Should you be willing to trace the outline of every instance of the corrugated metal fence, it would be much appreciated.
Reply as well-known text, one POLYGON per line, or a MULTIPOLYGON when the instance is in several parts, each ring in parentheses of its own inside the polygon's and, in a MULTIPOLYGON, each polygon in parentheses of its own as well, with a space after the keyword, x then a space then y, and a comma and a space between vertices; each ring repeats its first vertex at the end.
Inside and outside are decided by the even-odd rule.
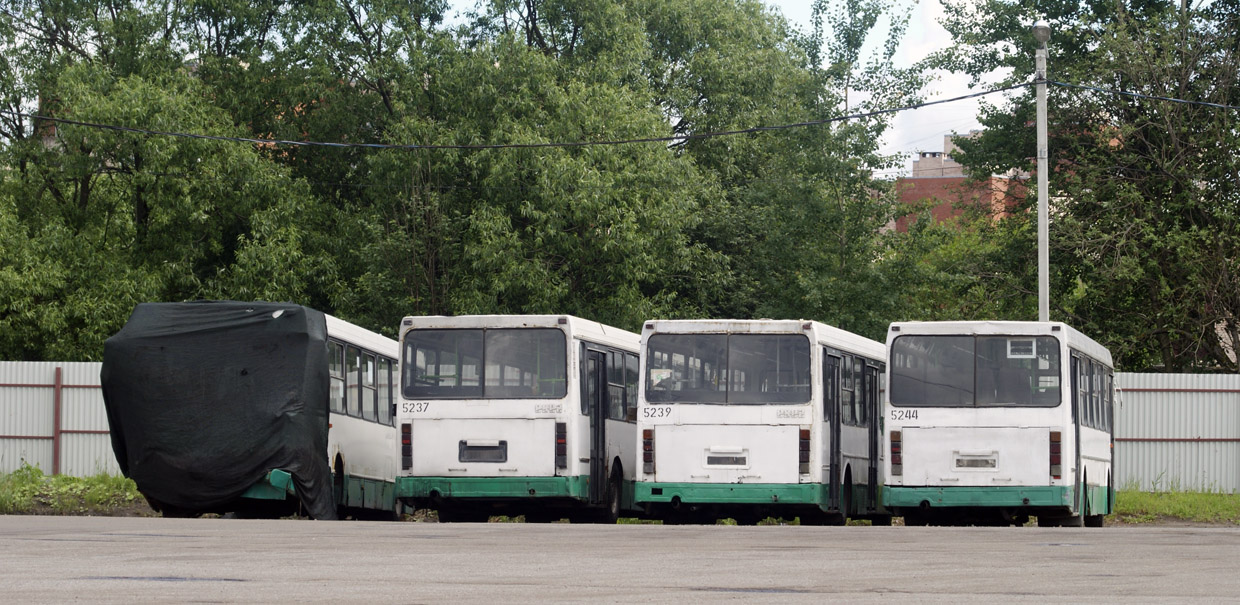
POLYGON ((119 475, 120 471, 111 447, 107 420, 100 387, 100 363, 42 362, 0 362, 0 472, 12 472, 27 463, 48 473, 88 476, 102 472, 119 475))
POLYGON ((1115 486, 1119 489, 1139 489, 1151 491, 1204 491, 1234 493, 1240 490, 1240 375, 1163 374, 1117 373, 1116 378, 1118 403, 1115 415, 1115 486))
MULTIPOLYGON (((1240 375, 1156 374, 1118 373, 1115 436, 1115 486, 1120 489, 1214 491, 1230 493, 1240 492, 1240 375)), ((0 362, 0 472, 13 472, 25 462, 52 473, 87 476, 102 472, 120 474, 112 449, 99 381, 100 363, 36 362, 0 362)))

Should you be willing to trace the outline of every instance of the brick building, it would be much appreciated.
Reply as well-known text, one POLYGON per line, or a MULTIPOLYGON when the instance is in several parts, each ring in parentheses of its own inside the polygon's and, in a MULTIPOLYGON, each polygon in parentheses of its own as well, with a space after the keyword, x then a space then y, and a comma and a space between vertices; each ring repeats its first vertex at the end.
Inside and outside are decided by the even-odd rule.
MULTIPOLYGON (((920 152, 919 156, 913 163, 912 176, 898 178, 897 185, 900 201, 907 205, 919 204, 927 199, 939 202, 931 208, 931 216, 935 222, 941 222, 964 214, 969 207, 983 206, 995 221, 1008 215, 1012 206, 1027 194, 1026 174, 995 175, 983 180, 970 181, 962 166, 954 160, 952 155, 957 149, 953 136, 948 135, 944 137, 943 152, 920 152)), ((907 231, 909 224, 918 218, 919 212, 897 218, 894 228, 899 231, 907 231)), ((978 131, 972 131, 968 136, 975 136, 978 131)))

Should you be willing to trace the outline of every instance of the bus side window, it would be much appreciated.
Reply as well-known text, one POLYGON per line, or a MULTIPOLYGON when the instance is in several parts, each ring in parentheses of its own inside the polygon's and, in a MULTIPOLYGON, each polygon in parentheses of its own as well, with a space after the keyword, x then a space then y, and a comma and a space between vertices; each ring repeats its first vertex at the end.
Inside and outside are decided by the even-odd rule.
POLYGON ((350 416, 361 417, 361 375, 362 371, 361 352, 357 347, 349 346, 346 353, 346 367, 347 371, 346 388, 346 404, 347 412, 350 416))
POLYGON ((345 381, 344 346, 340 343, 332 341, 328 343, 329 368, 330 380, 330 411, 338 413, 345 413, 345 381))
POLYGON ((378 409, 379 423, 391 426, 392 422, 393 385, 392 376, 392 372, 393 360, 386 358, 379 358, 377 387, 378 391, 378 409))
POLYGON ((854 377, 852 370, 853 366, 851 356, 842 356, 840 397, 841 423, 856 426, 855 407, 854 377))
POLYGON ((833 355, 825 355, 825 370, 823 379, 824 391, 824 418, 828 423, 833 419, 838 407, 840 392, 840 357, 833 355))
POLYGON ((607 356, 608 360, 607 380, 608 398, 608 419, 626 421, 626 408, 624 378, 624 354, 616 351, 610 351, 607 356))
POLYGON ((1075 395, 1076 399, 1077 417, 1077 423, 1086 424, 1085 416, 1088 401, 1088 383, 1087 360, 1082 357, 1076 357, 1076 376, 1077 386, 1075 395))
POLYGON ((1089 410, 1088 417, 1090 427, 1097 428, 1098 426, 1097 414, 1098 408, 1096 396, 1098 392, 1096 365, 1091 359, 1088 365, 1087 376, 1089 383, 1089 391, 1087 395, 1088 406, 1089 410))
POLYGON ((1113 375, 1109 370, 1105 375, 1105 388, 1104 392, 1105 400, 1104 404, 1105 406, 1106 428, 1107 432, 1113 432, 1114 396, 1113 375))
POLYGON ((639 375, 639 356, 632 354, 625 354, 626 365, 625 374, 626 414, 626 421, 631 422, 636 422, 637 416, 638 383, 639 375))
POLYGON ((377 365, 375 355, 367 353, 363 357, 363 361, 360 404, 361 404, 363 418, 370 421, 377 421, 376 407, 377 403, 377 365))
POLYGON ((855 414, 857 425, 863 427, 868 426, 868 411, 874 392, 874 382, 871 375, 867 370, 864 359, 860 357, 854 357, 854 379, 857 384, 858 394, 853 397, 856 405, 855 414))
POLYGON ((1106 425, 1104 405, 1104 379, 1103 368, 1100 363, 1093 363, 1094 372, 1093 381, 1093 396, 1095 427, 1103 430, 1107 429, 1106 425))

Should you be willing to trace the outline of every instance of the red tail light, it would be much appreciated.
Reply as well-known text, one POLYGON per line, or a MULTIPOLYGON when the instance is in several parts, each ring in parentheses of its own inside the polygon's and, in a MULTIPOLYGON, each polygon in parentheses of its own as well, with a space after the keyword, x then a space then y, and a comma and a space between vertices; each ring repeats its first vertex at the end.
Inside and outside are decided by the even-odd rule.
POLYGON ((902 431, 890 431, 890 445, 891 473, 894 477, 902 475, 902 431))
POLYGON ((562 469, 567 468, 566 423, 555 423, 555 467, 562 469))
POLYGON ((412 465, 412 448, 411 423, 401 423, 401 443, 402 465, 402 470, 410 470, 412 465))
POLYGON ((654 436, 653 429, 643 429, 642 434, 643 466, 643 473, 652 475, 655 471, 654 442, 654 436))
POLYGON ((1053 479, 1061 479, 1062 475, 1061 452, 1061 433, 1058 431, 1052 431, 1049 435, 1049 462, 1050 474, 1053 479))

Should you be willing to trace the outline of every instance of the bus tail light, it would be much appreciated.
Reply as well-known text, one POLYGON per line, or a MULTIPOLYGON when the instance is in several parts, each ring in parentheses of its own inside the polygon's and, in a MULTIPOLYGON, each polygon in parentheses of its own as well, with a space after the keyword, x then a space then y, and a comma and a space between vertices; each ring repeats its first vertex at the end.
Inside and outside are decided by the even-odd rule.
POLYGON ((902 431, 890 431, 890 445, 891 473, 894 477, 902 475, 902 431))
POLYGON ((412 466, 412 448, 411 427, 411 423, 401 423, 401 440, 402 470, 410 470, 412 466))
POLYGON ((1058 431, 1051 431, 1049 439, 1049 462, 1050 474, 1053 479, 1061 479, 1062 475, 1061 454, 1061 433, 1058 431))
POLYGON ((799 474, 809 474, 810 450, 810 429, 801 429, 799 432, 799 474))
POLYGON ((653 429, 643 429, 642 436, 643 473, 652 475, 655 471, 654 444, 654 438, 653 429))
POLYGON ((566 426, 566 423, 560 422, 555 423, 555 464, 556 468, 563 469, 567 468, 566 426))

